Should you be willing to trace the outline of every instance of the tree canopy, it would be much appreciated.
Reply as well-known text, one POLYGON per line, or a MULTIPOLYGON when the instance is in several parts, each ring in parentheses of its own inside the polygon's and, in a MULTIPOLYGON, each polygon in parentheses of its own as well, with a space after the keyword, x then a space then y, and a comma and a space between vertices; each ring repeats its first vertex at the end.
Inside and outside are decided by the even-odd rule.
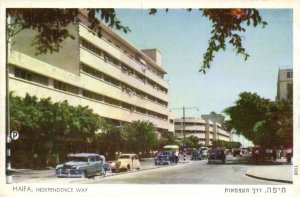
POLYGON ((291 146, 293 137, 292 126, 293 123, 292 108, 293 105, 291 100, 273 101, 263 98, 259 96, 255 93, 244 92, 239 95, 239 99, 235 103, 235 105, 227 108, 223 111, 229 116, 230 119, 226 121, 226 124, 230 126, 230 128, 234 129, 236 133, 244 136, 255 144, 267 147, 291 146))
MULTIPOLYGON (((67 28, 68 24, 77 22, 78 20, 79 9, 7 9, 7 17, 13 19, 7 23, 7 33, 8 37, 12 37, 24 29, 33 29, 38 31, 38 34, 35 38, 32 44, 36 47, 36 54, 40 54, 50 52, 57 52, 62 46, 63 41, 68 38, 74 39, 74 36, 70 34, 67 28)), ((216 53, 221 50, 226 50, 226 46, 228 43, 233 46, 237 54, 241 54, 246 61, 249 56, 242 44, 242 35, 246 30, 244 23, 248 26, 252 24, 255 28, 258 25, 262 25, 263 28, 267 23, 263 21, 257 9, 234 9, 199 9, 202 14, 212 22, 212 26, 211 37, 208 41, 208 47, 205 53, 204 52, 202 63, 199 71, 204 73, 210 68, 216 53)), ((104 21, 109 27, 126 32, 124 33, 130 32, 130 28, 123 25, 117 17, 115 9, 101 8, 103 9, 85 9, 88 14, 89 27, 101 37, 101 32, 100 21, 104 21)), ((149 9, 149 14, 154 15, 157 13, 158 9, 149 9)), ((170 9, 166 9, 167 13, 170 9)), ((191 11, 191 9, 187 9, 187 11, 191 11)))
POLYGON ((149 153, 149 151, 153 149, 157 143, 157 137, 155 132, 156 130, 155 126, 151 122, 147 121, 143 121, 137 120, 139 121, 134 121, 123 126, 123 132, 122 134, 124 138, 127 142, 127 150, 136 152, 149 153))

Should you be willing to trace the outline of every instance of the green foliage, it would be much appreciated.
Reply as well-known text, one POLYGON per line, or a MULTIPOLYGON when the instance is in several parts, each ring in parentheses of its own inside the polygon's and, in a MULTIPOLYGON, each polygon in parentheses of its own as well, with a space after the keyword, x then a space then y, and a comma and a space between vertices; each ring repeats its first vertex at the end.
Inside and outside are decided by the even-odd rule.
POLYGON ((243 145, 239 142, 232 141, 216 140, 218 141, 213 141, 212 144, 213 147, 217 147, 229 149, 235 148, 239 148, 243 145))
POLYGON ((244 92, 240 94, 240 98, 235 103, 235 105, 227 108, 223 111, 231 118, 225 123, 235 130, 237 134, 240 134, 244 136, 255 144, 265 147, 271 147, 288 146, 292 145, 293 132, 292 130, 293 126, 292 105, 293 105, 291 100, 281 101, 272 101, 260 97, 256 94, 252 93, 244 92))
POLYGON ((264 21, 262 21, 261 17, 256 9, 199 9, 203 11, 203 15, 211 20, 213 24, 213 28, 211 32, 212 35, 208 43, 209 44, 207 50, 203 56, 204 59, 200 70, 198 71, 205 73, 210 67, 216 52, 218 52, 221 50, 226 51, 226 41, 233 46, 237 54, 243 55, 245 62, 250 55, 248 54, 242 44, 242 35, 246 30, 243 26, 246 22, 247 26, 252 24, 255 28, 259 24, 263 27, 268 24, 264 21))
POLYGON ((154 126, 151 122, 147 121, 141 121, 137 120, 139 121, 134 121, 130 123, 124 125, 123 130, 122 137, 126 140, 127 150, 137 152, 149 153, 150 150, 153 150, 154 147, 157 143, 157 137, 155 132, 156 130, 154 126))
POLYGON ((100 152, 105 153, 106 153, 107 156, 112 159, 115 159, 114 156, 116 152, 121 152, 125 143, 125 141, 122 137, 122 128, 119 128, 115 126, 113 122, 103 119, 101 119, 100 126, 101 133, 98 133, 96 142, 100 147, 100 152))
POLYGON ((185 139, 185 143, 187 148, 200 148, 201 146, 201 144, 199 144, 200 139, 197 137, 192 135, 190 136, 185 139))
MULTIPOLYGON (((83 148, 87 148, 86 144, 93 138, 95 133, 99 128, 99 116, 93 113, 92 110, 87 107, 77 106, 70 106, 67 101, 55 103, 52 103, 51 98, 45 98, 38 100, 38 97, 27 95, 23 98, 14 95, 10 93, 9 103, 10 111, 10 126, 11 130, 18 130, 20 133, 20 139, 13 149, 16 151, 26 151, 29 156, 29 161, 33 162, 32 157, 35 153, 44 156, 51 152, 55 152, 64 156, 69 152, 83 151, 83 148)), ((46 158, 41 158, 43 163, 46 158)))
MULTIPOLYGON (((269 111, 269 106, 271 105, 271 101, 267 99, 260 98, 257 94, 247 93, 249 92, 244 92, 239 95, 240 99, 236 101, 234 106, 229 107, 223 111, 230 116, 230 120, 226 121, 226 124, 235 129, 237 134, 241 134, 247 138, 247 139, 252 140, 254 139, 254 134, 253 129, 255 124, 260 121, 264 120, 266 117, 266 115, 269 111)), ((259 142, 254 141, 255 145, 259 142)))
MULTIPOLYGON (((38 33, 33 42, 32 45, 36 47, 36 55, 41 54, 57 52, 62 46, 62 42, 68 38, 74 39, 75 37, 68 31, 67 27, 69 24, 78 22, 79 9, 61 9, 37 8, 33 9, 29 8, 25 9, 9 8, 11 9, 7 9, 7 18, 10 17, 13 21, 7 25, 8 37, 12 37, 24 29, 32 29, 37 31, 38 33)), ((131 30, 127 27, 123 26, 116 16, 114 9, 83 9, 87 11, 88 19, 90 23, 89 28, 98 33, 98 36, 101 36, 101 32, 100 21, 98 18, 98 16, 107 23, 109 27, 114 28, 118 30, 122 30, 126 33, 131 30)))
POLYGON ((161 149, 166 145, 174 144, 175 145, 179 145, 179 143, 177 141, 177 137, 173 132, 163 131, 162 133, 161 131, 161 136, 159 140, 158 141, 157 147, 155 148, 160 149, 161 149))

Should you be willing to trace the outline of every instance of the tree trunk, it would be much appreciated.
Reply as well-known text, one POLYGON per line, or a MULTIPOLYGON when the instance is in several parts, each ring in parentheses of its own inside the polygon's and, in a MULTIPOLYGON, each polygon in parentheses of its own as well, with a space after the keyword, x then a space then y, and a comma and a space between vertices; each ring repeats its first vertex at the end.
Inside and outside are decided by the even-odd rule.
POLYGON ((31 152, 29 159, 30 157, 30 164, 31 168, 38 167, 38 163, 36 163, 40 160, 34 158, 35 150, 36 142, 38 138, 38 134, 37 136, 36 134, 32 143, 31 152))

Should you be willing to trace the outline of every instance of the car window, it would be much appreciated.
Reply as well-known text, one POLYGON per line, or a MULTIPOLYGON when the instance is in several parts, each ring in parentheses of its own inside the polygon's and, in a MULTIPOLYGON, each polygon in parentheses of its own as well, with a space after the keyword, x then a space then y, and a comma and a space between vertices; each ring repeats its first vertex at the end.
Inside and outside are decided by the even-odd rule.
POLYGON ((90 162, 92 162, 96 161, 95 157, 93 156, 91 157, 90 158, 90 162))
POLYGON ((88 161, 88 157, 82 157, 70 156, 69 159, 69 161, 80 162, 87 162, 88 161))
POLYGON ((122 155, 118 158, 121 159, 131 159, 130 155, 122 155))
POLYGON ((99 156, 95 156, 95 160, 98 161, 102 161, 102 158, 99 156))

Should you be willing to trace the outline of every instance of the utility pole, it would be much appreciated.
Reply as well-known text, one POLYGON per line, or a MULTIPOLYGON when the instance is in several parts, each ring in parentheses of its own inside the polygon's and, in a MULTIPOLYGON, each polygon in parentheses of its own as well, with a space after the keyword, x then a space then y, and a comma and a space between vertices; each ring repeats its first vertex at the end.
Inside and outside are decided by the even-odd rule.
POLYGON ((185 159, 186 155, 186 144, 185 129, 185 110, 188 109, 197 109, 198 112, 198 107, 187 107, 187 108, 183 106, 182 108, 175 108, 171 109, 170 108, 170 112, 172 110, 180 110, 182 109, 183 113, 183 118, 182 116, 183 122, 182 128, 183 132, 183 148, 184 146, 183 155, 183 159, 185 162, 186 158, 185 159))
POLYGON ((8 56, 8 46, 9 42, 8 27, 8 18, 6 14, 6 71, 5 75, 6 87, 6 101, 5 99, 6 105, 6 117, 5 121, 6 137, 5 136, 6 142, 6 183, 12 183, 11 166, 11 145, 10 130, 10 126, 9 113, 9 89, 8 91, 9 85, 8 86, 9 81, 9 77, 8 56))

